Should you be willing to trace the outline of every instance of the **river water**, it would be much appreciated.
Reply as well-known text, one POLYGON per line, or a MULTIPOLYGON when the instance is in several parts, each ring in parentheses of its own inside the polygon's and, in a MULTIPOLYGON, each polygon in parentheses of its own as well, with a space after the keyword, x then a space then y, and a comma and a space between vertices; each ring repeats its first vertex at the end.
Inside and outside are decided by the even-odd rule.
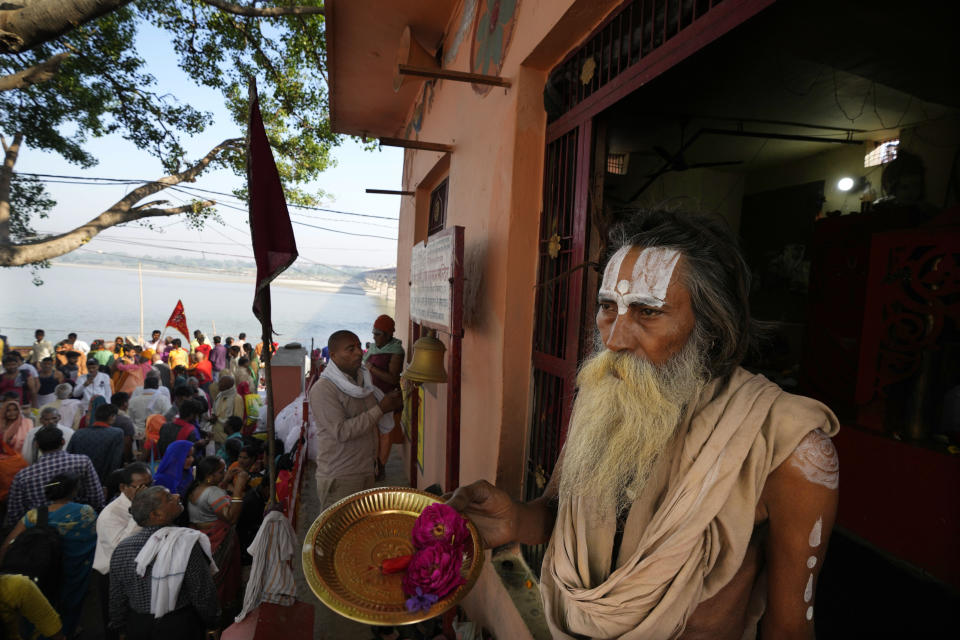
MULTIPOLYGON (((33 342, 34 329, 43 328, 49 341, 56 343, 72 330, 88 343, 97 338, 111 340, 118 335, 138 337, 141 311, 137 270, 56 264, 40 273, 45 284, 35 287, 28 269, 0 269, 0 334, 6 334, 13 345, 25 346, 33 342)), ((248 343, 259 343, 261 328, 251 309, 254 285, 252 278, 144 269, 143 274, 144 335, 148 338, 152 329, 162 329, 179 299, 183 302, 189 330, 199 329, 210 339, 213 335, 234 336, 245 331, 248 343)), ((393 315, 395 302, 366 294, 359 286, 278 280, 271 286, 275 340, 281 344, 299 342, 308 349, 313 338, 317 347, 323 346, 331 332, 342 329, 354 331, 363 342, 370 341, 373 321, 382 313, 393 315)), ((168 335, 179 335, 170 328, 168 335)))

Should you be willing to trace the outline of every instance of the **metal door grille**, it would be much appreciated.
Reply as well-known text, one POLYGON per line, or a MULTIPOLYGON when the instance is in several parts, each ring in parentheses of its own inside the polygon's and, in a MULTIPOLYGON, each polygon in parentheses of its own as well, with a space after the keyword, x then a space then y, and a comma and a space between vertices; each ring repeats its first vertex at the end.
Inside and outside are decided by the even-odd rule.
MULTIPOLYGON (((534 319, 531 421, 528 436, 524 490, 524 499, 531 500, 541 496, 552 474, 564 440, 572 401, 580 339, 584 269, 571 270, 584 260, 586 228, 586 198, 590 164, 588 148, 591 140, 592 124, 588 121, 548 142, 545 155, 544 206, 540 219, 538 282, 534 319)), ((541 546, 524 546, 524 556, 532 569, 539 574, 545 548, 541 546)))
POLYGON ((550 114, 551 121, 568 111, 682 31, 688 28, 722 3, 722 0, 634 0, 625 5, 602 25, 587 41, 551 73, 550 81, 559 102, 550 114))
POLYGON ((569 286, 568 280, 559 276, 572 268, 574 191, 575 184, 574 177, 577 164, 578 130, 574 129, 549 145, 547 149, 546 166, 549 172, 545 177, 545 196, 540 228, 538 283, 533 347, 535 351, 563 359, 565 356, 569 286))

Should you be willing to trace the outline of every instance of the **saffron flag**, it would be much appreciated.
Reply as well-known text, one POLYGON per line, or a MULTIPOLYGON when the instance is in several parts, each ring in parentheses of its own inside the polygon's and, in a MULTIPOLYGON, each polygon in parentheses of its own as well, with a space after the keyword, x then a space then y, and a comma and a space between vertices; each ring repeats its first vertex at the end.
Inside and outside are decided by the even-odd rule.
POLYGON ((165 327, 172 327, 182 333, 185 337, 189 338, 189 333, 185 316, 184 307, 182 301, 179 299, 165 327))
POLYGON ((263 123, 255 84, 251 79, 250 90, 250 110, 248 140, 248 171, 249 217, 257 274, 253 310, 254 315, 266 326, 270 326, 270 298, 269 283, 293 263, 298 256, 294 234, 280 179, 263 123))

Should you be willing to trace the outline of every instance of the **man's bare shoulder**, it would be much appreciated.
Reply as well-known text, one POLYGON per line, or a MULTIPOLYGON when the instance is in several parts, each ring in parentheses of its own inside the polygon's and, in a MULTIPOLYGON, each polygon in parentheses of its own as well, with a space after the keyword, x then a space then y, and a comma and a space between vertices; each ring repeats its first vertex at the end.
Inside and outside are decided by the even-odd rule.
POLYGON ((839 487, 839 456, 831 438, 819 428, 811 431, 804 437, 786 460, 786 464, 793 470, 793 474, 801 476, 808 482, 833 490, 839 487))
POLYGON ((831 499, 826 496, 838 493, 839 483, 839 456, 831 438, 820 427, 809 430, 776 468, 771 473, 767 480, 758 509, 758 522, 764 520, 772 501, 785 500, 790 502, 808 497, 815 500, 831 499))
POLYGON ((763 436, 768 443, 769 469, 778 471, 789 464, 801 464, 800 457, 808 461, 801 466, 810 464, 809 460, 816 459, 818 455, 827 458, 822 462, 829 467, 831 455, 835 463, 838 456, 830 438, 839 431, 839 421, 830 408, 814 398, 782 392, 771 406, 763 430, 763 436))

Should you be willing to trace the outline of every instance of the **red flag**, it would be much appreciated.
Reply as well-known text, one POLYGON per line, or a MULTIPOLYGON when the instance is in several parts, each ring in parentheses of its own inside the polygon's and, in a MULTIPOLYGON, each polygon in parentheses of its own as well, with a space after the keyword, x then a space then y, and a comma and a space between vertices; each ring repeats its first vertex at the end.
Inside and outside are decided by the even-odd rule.
POLYGON ((249 217, 257 274, 253 311, 262 324, 270 325, 270 282, 292 264, 298 256, 293 230, 280 179, 263 123, 255 84, 251 79, 250 92, 249 144, 248 163, 249 217))
POLYGON ((183 304, 179 299, 168 321, 165 326, 174 328, 184 335, 185 337, 189 338, 189 334, 183 304))

